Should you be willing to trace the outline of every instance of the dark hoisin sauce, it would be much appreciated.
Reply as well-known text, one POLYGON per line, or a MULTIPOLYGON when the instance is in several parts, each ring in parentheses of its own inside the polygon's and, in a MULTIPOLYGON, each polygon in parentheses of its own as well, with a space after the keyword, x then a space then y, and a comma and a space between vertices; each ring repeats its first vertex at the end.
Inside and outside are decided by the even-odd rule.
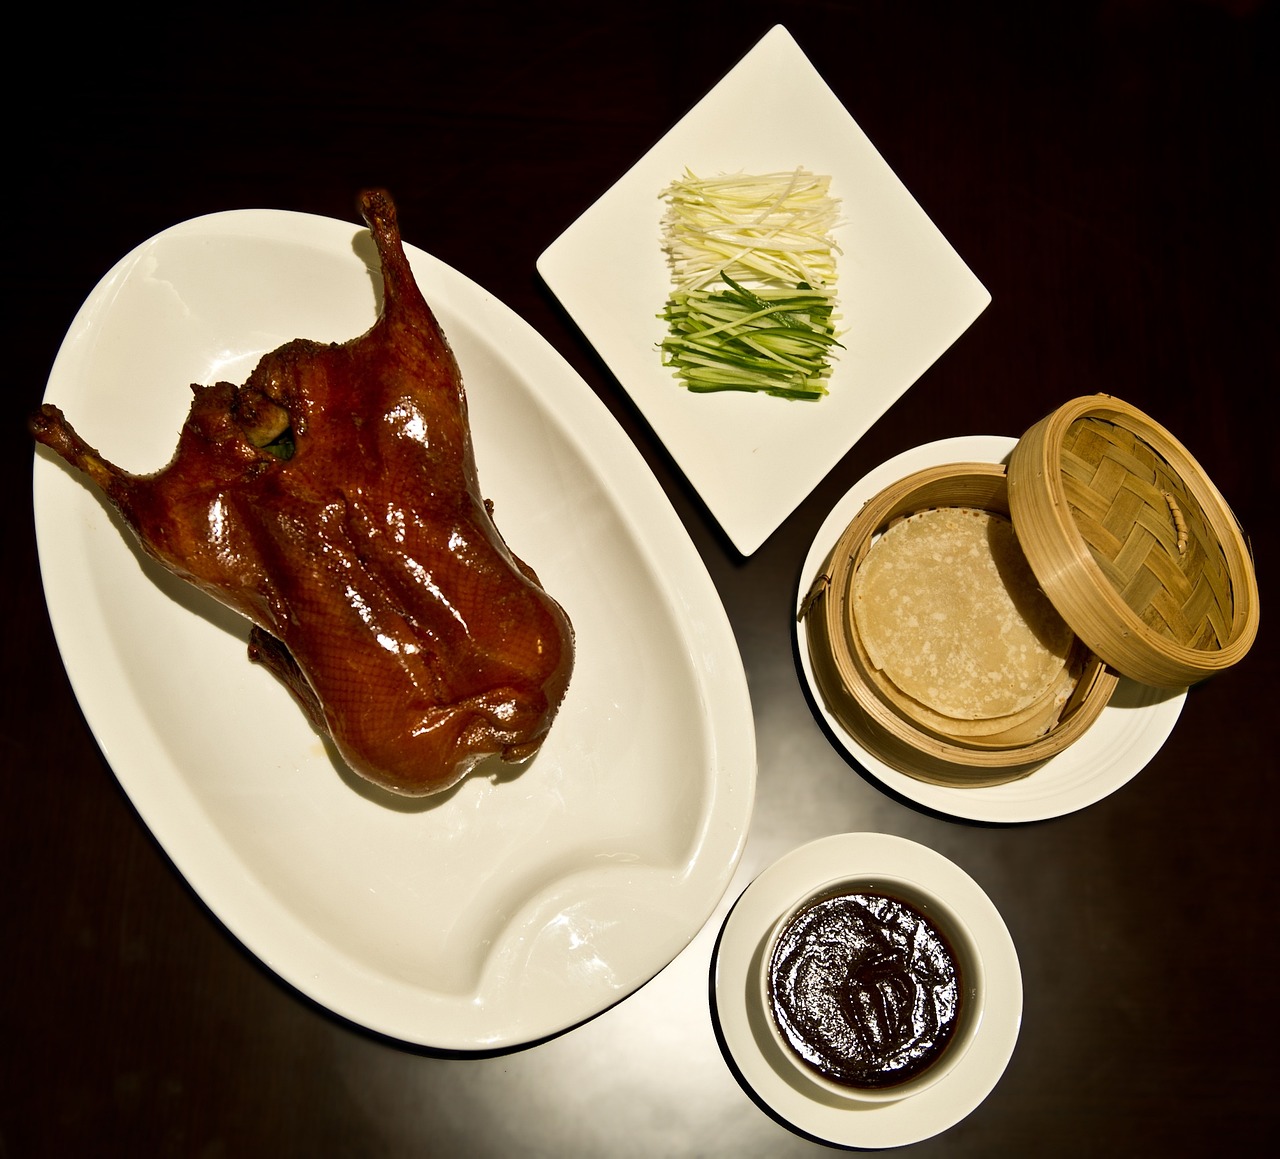
POLYGON ((769 992, 774 1020, 795 1053, 816 1072, 840 1084, 871 1090, 892 1087, 916 1077, 937 1061, 954 1035, 963 999, 963 982, 955 953, 939 928, 913 905, 884 893, 851 891, 822 898, 800 911, 779 935, 769 965, 769 992))

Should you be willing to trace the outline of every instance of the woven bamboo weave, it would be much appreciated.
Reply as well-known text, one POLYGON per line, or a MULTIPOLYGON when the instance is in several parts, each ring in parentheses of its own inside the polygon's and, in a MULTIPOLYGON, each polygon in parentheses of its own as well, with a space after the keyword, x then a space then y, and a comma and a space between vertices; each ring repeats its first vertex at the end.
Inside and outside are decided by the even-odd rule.
POLYGON ((1233 587, 1225 556, 1199 505, 1167 462, 1123 427, 1096 419, 1083 419, 1070 426, 1062 447, 1062 466, 1066 493, 1082 537, 1104 574, 1128 606, 1153 630, 1166 637, 1196 649, 1219 649, 1230 639, 1233 587), (1173 511, 1182 511, 1188 533, 1181 552, 1173 511))
POLYGON ((1161 687, 1183 687, 1237 662, 1252 643, 1257 629, 1257 584, 1247 546, 1231 511, 1198 464, 1174 437, 1136 409, 1107 395, 1074 399, 1026 432, 1011 456, 1009 501, 1021 544, 1050 599, 1076 631, 1112 667, 1135 680, 1161 687))

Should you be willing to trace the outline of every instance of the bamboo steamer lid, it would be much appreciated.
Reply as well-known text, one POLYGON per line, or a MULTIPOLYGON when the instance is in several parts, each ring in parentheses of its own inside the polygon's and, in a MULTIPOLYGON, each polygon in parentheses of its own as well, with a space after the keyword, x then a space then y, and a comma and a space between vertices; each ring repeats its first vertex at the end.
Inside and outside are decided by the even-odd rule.
POLYGON ((1029 429, 1014 449, 1008 467, 1008 506, 1022 548, 1042 588, 1073 631, 1114 670, 1143 684, 1180 689, 1237 663, 1256 638, 1259 616, 1257 583, 1252 560, 1237 520, 1199 464, 1171 434, 1139 410, 1111 396, 1100 394, 1071 400, 1029 429))

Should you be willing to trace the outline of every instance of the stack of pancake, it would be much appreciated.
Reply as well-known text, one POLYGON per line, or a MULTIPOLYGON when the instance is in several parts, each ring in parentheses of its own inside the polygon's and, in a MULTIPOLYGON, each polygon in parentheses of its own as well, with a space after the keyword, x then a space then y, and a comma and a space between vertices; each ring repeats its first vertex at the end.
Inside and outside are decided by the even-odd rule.
POLYGON ((960 506, 931 508, 895 521, 871 546, 852 579, 852 638, 878 695, 919 726, 964 746, 995 748, 1024 745, 1047 733, 1055 725, 1079 678, 1075 636, 1041 590, 1020 547, 1009 518, 990 511, 960 506))

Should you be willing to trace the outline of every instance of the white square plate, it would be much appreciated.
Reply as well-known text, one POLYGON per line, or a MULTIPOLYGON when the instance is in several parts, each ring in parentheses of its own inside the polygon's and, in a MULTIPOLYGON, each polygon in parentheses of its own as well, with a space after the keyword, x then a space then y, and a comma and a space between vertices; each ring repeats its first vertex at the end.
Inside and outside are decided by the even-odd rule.
POLYGON ((695 107, 539 257, 539 273, 613 372, 738 550, 751 556, 868 429, 975 320, 991 297, 885 162, 783 26, 775 26, 695 107), (845 349, 835 358, 827 397, 813 403, 740 392, 696 394, 683 389, 659 356, 666 325, 659 317, 670 289, 670 274, 661 245, 662 191, 688 167, 700 177, 732 172, 761 173, 801 168, 832 177, 832 193, 841 200, 843 224, 835 231, 840 254, 836 287, 845 349))

